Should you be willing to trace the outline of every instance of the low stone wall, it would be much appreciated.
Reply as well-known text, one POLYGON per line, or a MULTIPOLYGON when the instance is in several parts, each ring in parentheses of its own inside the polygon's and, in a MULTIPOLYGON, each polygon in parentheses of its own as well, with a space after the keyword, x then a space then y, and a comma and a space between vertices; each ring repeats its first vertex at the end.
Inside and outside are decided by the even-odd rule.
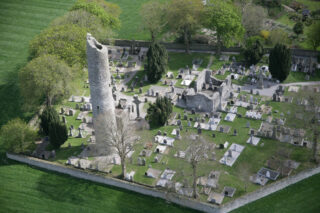
POLYGON ((220 211, 219 207, 205 203, 192 200, 185 197, 182 197, 172 193, 168 193, 157 190, 156 189, 117 179, 90 174, 84 171, 77 169, 67 167, 57 164, 39 159, 20 155, 12 154, 7 153, 7 158, 17 161, 48 170, 69 175, 74 177, 91 181, 99 183, 113 186, 132 191, 142 194, 158 198, 164 199, 182 206, 200 211, 207 212, 219 213, 220 211))
MULTIPOLYGON (((112 44, 112 45, 125 47, 131 47, 133 43, 136 47, 149 47, 150 43, 149 41, 140 41, 126 40, 116 39, 112 44)), ((190 50, 192 51, 205 52, 209 52, 216 51, 217 47, 212 45, 206 44, 205 44, 194 43, 190 44, 190 50)), ((308 50, 300 49, 294 49, 296 48, 290 50, 292 50, 292 55, 298 56, 311 57, 317 57, 320 53, 319 51, 308 50)), ((162 43, 169 51, 172 50, 177 50, 184 51, 185 49, 185 45, 180 43, 172 43, 162 42, 162 43)), ((241 47, 230 47, 228 48, 224 47, 220 50, 223 52, 234 52, 239 53, 243 50, 242 49, 241 47)), ((267 53, 273 48, 264 48, 265 52, 267 53)))
POLYGON ((221 213, 228 212, 229 212, 240 207, 262 198, 267 196, 273 193, 283 189, 302 180, 303 180, 312 176, 320 173, 320 167, 317 167, 317 168, 306 170, 297 174, 297 175, 287 177, 287 178, 277 181, 271 184, 261 188, 251 193, 247 194, 232 201, 226 204, 221 207, 221 213))
POLYGON ((278 181, 261 188, 251 193, 247 194, 219 207, 208 203, 198 202, 194 200, 171 193, 167 193, 153 188, 117 179, 90 174, 84 171, 78 169, 66 167, 61 165, 35 158, 19 155, 7 153, 7 157, 10 159, 48 170, 69 175, 74 177, 117 187, 153 197, 160 198, 185 207, 205 212, 220 213, 230 212, 231 211, 245 205, 262 198, 300 181, 320 173, 320 167, 306 170, 295 175, 278 181))

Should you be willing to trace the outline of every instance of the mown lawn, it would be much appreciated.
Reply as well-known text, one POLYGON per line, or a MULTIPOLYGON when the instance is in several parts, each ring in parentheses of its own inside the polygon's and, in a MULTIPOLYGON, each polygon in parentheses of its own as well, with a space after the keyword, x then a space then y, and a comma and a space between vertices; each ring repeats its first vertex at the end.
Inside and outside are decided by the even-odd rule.
POLYGON ((19 88, 17 83, 18 77, 18 71, 27 63, 29 55, 28 50, 29 41, 49 25, 49 23, 55 18, 64 14, 71 7, 75 0, 30 0, 26 1, 22 0, 1 0, 0 3, 0 101, 0 126, 9 120, 15 117, 28 117, 31 115, 23 114, 21 107, 22 107, 23 100, 21 100, 19 88))
MULTIPOLYGON (((126 39, 133 40, 131 39, 140 40, 147 40, 151 39, 147 31, 143 31, 142 28, 143 30, 140 14, 140 9, 143 4, 147 2, 149 2, 149 0, 108 0, 108 2, 111 2, 116 4, 120 7, 122 12, 120 16, 121 26, 122 24, 121 29, 117 32, 118 34, 118 38, 122 39, 126 39)), ((157 1, 163 2, 169 0, 159 0, 157 1)))
POLYGON ((92 182, 74 178, 69 176, 32 168, 26 165, 4 159, 2 154, 0 165, 0 212, 30 212, 34 213, 39 212, 93 212, 180 212, 195 212, 195 211, 178 206, 160 199, 142 195, 135 193, 98 184, 92 182))
POLYGON ((293 212, 302 213, 314 213, 320 211, 320 173, 307 179, 290 186, 282 190, 272 194, 266 197, 253 202, 231 212, 234 213, 249 213, 253 212, 266 213, 272 212, 274 213, 278 212, 285 213, 295 213, 293 212))

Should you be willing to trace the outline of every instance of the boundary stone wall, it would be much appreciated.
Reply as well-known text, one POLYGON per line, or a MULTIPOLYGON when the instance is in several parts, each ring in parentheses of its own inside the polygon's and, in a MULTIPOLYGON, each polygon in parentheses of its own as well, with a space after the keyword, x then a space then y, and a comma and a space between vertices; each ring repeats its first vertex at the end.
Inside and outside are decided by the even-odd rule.
POLYGON ((44 169, 52 171, 69 175, 78 178, 88 180, 94 182, 108 185, 136 192, 142 194, 154 197, 163 199, 182 206, 200 211, 206 212, 219 213, 220 211, 219 207, 208 203, 199 202, 172 193, 168 193, 157 190, 156 189, 121 180, 108 177, 104 177, 88 173, 84 171, 77 169, 67 167, 40 159, 20 155, 12 154, 7 153, 7 157, 12 160, 18 161, 24 163, 44 169))
POLYGON ((283 189, 304 179, 320 173, 320 167, 309 169, 292 176, 283 179, 263 187, 253 192, 247 194, 221 206, 218 206, 207 203, 197 201, 171 193, 167 193, 153 188, 117 179, 90 174, 84 171, 77 169, 66 167, 58 164, 35 158, 21 155, 7 153, 7 158, 20 162, 48 170, 69 175, 78 178, 113 186, 132 191, 142 194, 166 200, 185 207, 194 209, 199 211, 217 213, 222 213, 229 212, 257 200, 283 189))
MULTIPOLYGON (((112 41, 112 45, 125 47, 130 47, 133 45, 137 47, 149 47, 150 43, 149 41, 128 40, 124 40, 118 39, 113 42, 112 41)), ((190 50, 192 51, 205 52, 209 52, 216 51, 218 47, 207 44, 193 43, 191 44, 190 45, 190 50)), ((319 51, 308 50, 300 49, 294 49, 296 48, 290 50, 292 50, 292 55, 298 56, 311 57, 317 57, 320 53, 319 51)), ((178 43, 174 43, 162 42, 162 43, 166 48, 168 50, 178 50, 183 51, 186 49, 185 48, 184 44, 178 43)), ((243 50, 242 49, 241 47, 230 47, 228 48, 224 47, 220 50, 223 52, 235 52, 239 53, 243 50)), ((265 48, 265 50, 267 53, 273 48, 265 48)))

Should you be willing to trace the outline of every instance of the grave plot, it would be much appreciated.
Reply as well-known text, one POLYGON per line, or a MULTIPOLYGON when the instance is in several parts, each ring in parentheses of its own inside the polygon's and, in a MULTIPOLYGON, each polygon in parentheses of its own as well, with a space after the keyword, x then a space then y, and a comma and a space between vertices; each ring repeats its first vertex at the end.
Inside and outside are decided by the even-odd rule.
POLYGON ((235 162, 240 155, 244 148, 244 146, 237 144, 233 143, 224 155, 220 160, 219 162, 222 164, 226 165, 231 167, 235 162))
POLYGON ((173 144, 175 140, 176 139, 166 136, 157 135, 156 137, 155 135, 155 142, 160 144, 162 145, 173 146, 173 144))
POLYGON ((150 177, 148 178, 153 178, 158 179, 160 175, 162 172, 162 171, 157 169, 151 168, 150 168, 145 172, 145 176, 150 177))
POLYGON ((233 122, 236 117, 236 114, 230 113, 228 113, 225 118, 224 120, 226 121, 233 122))
POLYGON ((173 181, 171 181, 176 172, 172 170, 167 169, 161 174, 160 178, 157 183, 156 186, 161 187, 166 187, 173 181))
POLYGON ((251 135, 247 141, 247 143, 252 145, 257 146, 260 141, 260 138, 256 137, 252 135, 251 135))
POLYGON ((245 116, 248 118, 254 119, 257 120, 261 120, 262 116, 262 113, 258 112, 259 111, 250 110, 248 111, 247 111, 245 116))

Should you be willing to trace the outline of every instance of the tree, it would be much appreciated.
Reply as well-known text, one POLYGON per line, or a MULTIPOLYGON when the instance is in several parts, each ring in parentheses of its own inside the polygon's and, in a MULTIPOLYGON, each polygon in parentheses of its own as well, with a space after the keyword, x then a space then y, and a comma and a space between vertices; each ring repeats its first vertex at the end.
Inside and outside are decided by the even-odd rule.
POLYGON ((36 58, 31 61, 23 68, 19 74, 19 78, 21 91, 23 96, 26 103, 31 105, 36 104, 45 96, 46 104, 48 106, 52 105, 53 101, 68 94, 70 90, 70 83, 72 75, 71 69, 69 68, 67 64, 60 60, 56 56, 50 55, 43 55, 37 58, 36 58))
POLYGON ((254 5, 250 5, 246 7, 245 8, 242 17, 242 21, 243 27, 244 27, 246 32, 246 36, 251 36, 258 35, 260 32, 263 26, 264 20, 267 16, 267 14, 264 8, 260 6, 254 5))
POLYGON ((143 27, 144 29, 149 31, 150 33, 151 42, 155 42, 157 37, 163 30, 167 23, 166 19, 165 18, 167 9, 166 5, 154 0, 153 0, 142 5, 140 12, 140 15, 142 19, 143 27))
POLYGON ((10 121, 6 124, 2 126, 0 133, 1 139, 2 144, 5 150, 18 153, 29 152, 33 151, 35 147, 35 141, 37 136, 36 131, 31 128, 27 123, 23 121, 19 118, 17 118, 10 121))
POLYGON ((206 6, 205 26, 211 30, 216 31, 217 43, 217 52, 218 56, 221 52, 222 45, 228 47, 234 44, 235 41, 241 39, 243 35, 244 30, 241 23, 241 16, 236 8, 232 5, 225 1, 215 0, 209 2, 207 8, 206 6))
POLYGON ((291 95, 297 100, 293 101, 294 107, 290 108, 293 110, 288 117, 287 124, 295 128, 300 128, 305 130, 307 134, 311 132, 312 142, 312 154, 310 160, 314 162, 318 162, 317 156, 318 154, 318 145, 320 130, 320 113, 319 109, 320 103, 320 95, 315 94, 314 90, 317 86, 310 86, 304 89, 304 87, 300 88, 299 92, 291 95), (302 116, 298 118, 297 117, 298 114, 301 114, 302 116), (304 100, 306 104, 303 104, 304 100))
POLYGON ((161 126, 165 124, 170 115, 172 111, 172 104, 170 100, 166 97, 158 97, 155 102, 150 104, 148 109, 147 112, 146 120, 148 121, 151 127, 161 126))
POLYGON ((101 20, 103 25, 109 27, 113 29, 118 29, 120 26, 120 22, 118 18, 119 14, 120 14, 120 10, 118 6, 114 4, 106 2, 103 0, 78 0, 71 9, 71 11, 78 10, 84 10, 96 16, 101 20))
POLYGON ((185 140, 188 145, 188 147, 186 151, 186 159, 189 163, 192 169, 192 179, 193 197, 196 198, 198 197, 197 188, 197 178, 198 180, 197 171, 198 165, 207 158, 207 154, 210 149, 208 144, 202 137, 198 137, 194 136, 195 137, 190 137, 185 140))
POLYGON ((50 124, 53 122, 60 121, 59 116, 56 110, 51 106, 46 106, 43 111, 39 117, 40 121, 40 133, 46 136, 50 135, 49 134, 49 132, 50 124))
POLYGON ((288 48, 284 45, 280 44, 276 44, 274 48, 270 51, 269 60, 269 69, 272 76, 272 77, 277 79, 281 82, 282 82, 286 79, 289 74, 291 65, 291 52, 289 48, 288 48))
POLYGON ((288 40, 288 33, 281 29, 275 29, 270 32, 269 40, 272 45, 274 45, 278 43, 285 44, 287 44, 288 40))
POLYGON ((298 22, 294 25, 293 29, 294 33, 298 36, 301 34, 303 34, 303 23, 302 22, 298 22))
POLYGON ((246 62, 248 65, 257 64, 261 59, 264 54, 264 51, 263 46, 260 41, 259 37, 252 37, 248 39, 246 43, 246 47, 244 51, 244 55, 246 62))
POLYGON ((49 137, 50 143, 55 149, 59 149, 62 144, 64 144, 65 140, 66 142, 68 138, 68 133, 66 125, 59 120, 54 120, 49 123, 49 137))
POLYGON ((30 54, 32 58, 35 58, 45 54, 56 55, 59 59, 63 60, 70 66, 77 64, 84 66, 86 65, 86 37, 87 29, 73 25, 63 25, 51 27, 44 31, 36 37, 30 42, 30 54))
POLYGON ((168 59, 168 55, 166 50, 161 44, 153 42, 150 46, 147 53, 147 74, 149 82, 154 83, 161 79, 162 76, 165 72, 167 67, 168 59))
POLYGON ((103 25, 102 21, 96 16, 84 10, 80 9, 80 10, 71 11, 69 12, 65 15, 54 20, 50 25, 54 27, 64 25, 75 25, 81 28, 85 28, 89 32, 98 40, 104 40, 107 38, 112 37, 114 33, 113 32, 111 27, 103 25))
POLYGON ((189 53, 189 45, 191 37, 201 25, 203 10, 204 8, 202 0, 172 0, 168 7, 167 15, 169 28, 174 32, 179 34, 183 36, 185 47, 186 53, 189 53))
POLYGON ((316 22, 310 27, 308 32, 307 33, 307 40, 310 45, 311 45, 314 50, 318 50, 317 49, 320 45, 320 22, 318 21, 316 22))
MULTIPOLYGON (((108 122, 106 128, 105 137, 105 144, 115 150, 115 152, 119 155, 121 163, 121 170, 122 168, 121 178, 124 178, 126 173, 126 162, 128 153, 133 150, 134 145, 137 141, 137 137, 135 135, 135 129, 133 123, 130 123, 129 118, 127 112, 122 112, 121 114, 116 116, 116 125, 113 124, 113 122, 108 122)), ((105 115, 108 116, 108 113, 105 115)))
POLYGON ((252 0, 235 0, 235 5, 239 7, 242 13, 243 14, 245 10, 245 8, 251 4, 252 2, 252 0))

